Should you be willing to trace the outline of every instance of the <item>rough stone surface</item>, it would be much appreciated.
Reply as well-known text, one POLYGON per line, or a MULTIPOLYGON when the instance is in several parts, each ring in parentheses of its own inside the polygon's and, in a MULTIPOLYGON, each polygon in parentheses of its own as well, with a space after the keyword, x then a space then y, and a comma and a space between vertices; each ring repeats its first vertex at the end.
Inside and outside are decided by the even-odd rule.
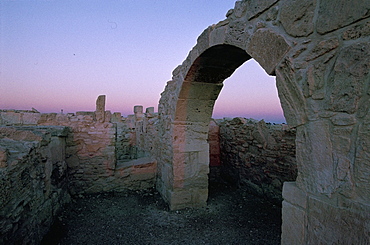
POLYGON ((316 5, 316 1, 310 0, 285 0, 280 2, 281 6, 280 20, 284 28, 288 34, 294 37, 298 37, 307 36, 313 32, 313 24, 314 12, 316 5))
POLYGON ((0 126, 0 244, 39 244, 43 237, 48 231, 50 226, 53 222, 53 218, 60 212, 64 204, 68 203, 70 200, 68 189, 67 172, 67 165, 65 159, 66 128, 62 127, 8 127, 0 126))
POLYGON ((279 34, 268 29, 260 29, 253 35, 248 46, 247 51, 264 69, 269 75, 274 75, 276 66, 280 63, 285 54, 289 51, 290 45, 286 41, 283 36, 279 35, 279 34), (263 49, 260 48, 263 47, 263 49))
POLYGON ((295 181, 297 174, 297 167, 295 157, 295 129, 291 129, 287 125, 277 124, 279 125, 267 124, 263 121, 256 121, 252 119, 236 118, 231 120, 221 119, 216 121, 220 129, 220 138, 221 158, 220 176, 237 186, 262 197, 266 197, 270 200, 280 204, 282 200, 282 184, 286 181, 295 181))
POLYGON ((355 22, 359 20, 370 16, 370 2, 365 0, 355 0, 351 1, 343 0, 327 0, 325 1, 320 1, 317 24, 317 31, 321 34, 323 34, 340 28, 355 22))
POLYGON ((309 198, 309 203, 310 209, 307 222, 308 224, 308 229, 313 232, 308 232, 307 244, 370 244, 370 229, 369 225, 370 215, 370 206, 357 203, 352 203, 347 207, 340 207, 326 203, 327 202, 314 198, 309 198), (350 229, 344 229, 341 227, 347 227, 350 226, 350 229))

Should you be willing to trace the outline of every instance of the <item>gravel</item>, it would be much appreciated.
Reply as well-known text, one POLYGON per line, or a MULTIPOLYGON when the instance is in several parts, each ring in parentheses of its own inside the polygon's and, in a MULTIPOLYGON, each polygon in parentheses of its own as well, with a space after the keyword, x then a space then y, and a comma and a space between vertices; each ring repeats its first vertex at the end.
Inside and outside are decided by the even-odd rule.
POLYGON ((63 245, 84 244, 133 244, 137 245, 144 244, 280 244, 281 222, 281 208, 265 200, 229 186, 218 183, 211 185, 208 203, 206 207, 198 209, 187 209, 176 211, 170 211, 156 190, 136 191, 129 191, 125 193, 110 193, 80 197, 73 201, 56 220, 50 232, 44 239, 42 244, 58 244, 63 245))

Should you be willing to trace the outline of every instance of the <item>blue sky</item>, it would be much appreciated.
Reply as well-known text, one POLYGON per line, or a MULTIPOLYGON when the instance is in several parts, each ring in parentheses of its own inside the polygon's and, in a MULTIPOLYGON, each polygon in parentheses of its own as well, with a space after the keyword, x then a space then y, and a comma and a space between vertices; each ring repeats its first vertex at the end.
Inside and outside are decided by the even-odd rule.
MULTIPOLYGON (((228 10, 234 7, 235 0, 212 1, 208 0, 115 0, 73 0, 0 0, 0 86, 0 109, 29 109, 33 107, 42 112, 60 112, 91 111, 95 109, 95 101, 98 95, 103 94, 107 95, 106 109, 115 112, 120 112, 124 115, 131 114, 135 105, 153 106, 157 109, 158 101, 167 81, 171 79, 172 71, 183 62, 204 29, 224 19, 228 10)), ((214 117, 219 118, 225 116, 230 117, 239 116, 277 122, 284 121, 276 91, 274 78, 269 76, 253 61, 248 61, 243 65, 227 80, 215 106, 214 117)))

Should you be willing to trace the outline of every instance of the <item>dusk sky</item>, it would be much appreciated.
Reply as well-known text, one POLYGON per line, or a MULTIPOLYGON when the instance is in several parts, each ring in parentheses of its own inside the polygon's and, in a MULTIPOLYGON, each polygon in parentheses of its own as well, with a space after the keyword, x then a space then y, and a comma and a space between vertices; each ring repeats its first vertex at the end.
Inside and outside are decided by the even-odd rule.
MULTIPOLYGON (((0 0, 0 109, 12 109, 25 110, 35 108, 41 112, 59 112, 94 111, 96 98, 103 93, 107 96, 106 109, 112 112, 120 112, 124 115, 132 114, 134 105, 142 105, 146 108, 153 107, 157 110, 158 101, 167 81, 171 80, 173 70, 184 61, 204 29, 224 19, 228 10, 234 7, 235 0, 104 0, 0 0)), ((251 60, 244 64, 226 81, 215 106, 213 117, 218 118, 239 116, 248 118, 263 119, 273 122, 285 122, 277 94, 274 77, 269 77, 257 63, 251 60)))

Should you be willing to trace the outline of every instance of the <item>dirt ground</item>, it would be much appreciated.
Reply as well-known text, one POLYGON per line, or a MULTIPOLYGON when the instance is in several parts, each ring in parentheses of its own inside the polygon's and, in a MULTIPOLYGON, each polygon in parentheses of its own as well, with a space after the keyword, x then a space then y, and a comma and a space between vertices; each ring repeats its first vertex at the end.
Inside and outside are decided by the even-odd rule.
POLYGON ((177 211, 170 211, 159 195, 155 190, 122 193, 118 194, 107 194, 95 195, 76 199, 60 216, 49 234, 45 238, 42 244, 58 244, 62 245, 87 244, 133 244, 137 245, 144 244, 280 244, 281 222, 281 207, 272 204, 262 199, 228 186, 214 184, 210 189, 210 194, 207 207, 199 209, 188 209, 177 211))

